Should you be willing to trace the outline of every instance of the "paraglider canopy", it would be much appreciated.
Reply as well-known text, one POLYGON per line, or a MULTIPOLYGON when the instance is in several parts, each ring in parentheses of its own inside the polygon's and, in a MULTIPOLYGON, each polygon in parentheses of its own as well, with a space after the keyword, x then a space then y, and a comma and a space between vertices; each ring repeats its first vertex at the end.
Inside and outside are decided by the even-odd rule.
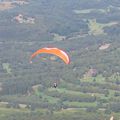
POLYGON ((56 55, 57 56, 63 60, 67 65, 68 63, 69 65, 70 61, 68 54, 64 51, 58 48, 53 47, 53 48, 46 47, 44 48, 39 49, 33 53, 30 57, 30 63, 32 63, 32 59, 39 54, 45 53, 50 54, 56 55))

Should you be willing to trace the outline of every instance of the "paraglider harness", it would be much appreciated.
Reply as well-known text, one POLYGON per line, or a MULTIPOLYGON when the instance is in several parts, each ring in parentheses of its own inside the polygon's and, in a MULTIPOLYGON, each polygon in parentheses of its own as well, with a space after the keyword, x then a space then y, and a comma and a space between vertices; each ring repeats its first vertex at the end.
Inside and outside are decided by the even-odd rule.
POLYGON ((55 82, 53 85, 54 89, 55 88, 57 87, 57 83, 55 82))

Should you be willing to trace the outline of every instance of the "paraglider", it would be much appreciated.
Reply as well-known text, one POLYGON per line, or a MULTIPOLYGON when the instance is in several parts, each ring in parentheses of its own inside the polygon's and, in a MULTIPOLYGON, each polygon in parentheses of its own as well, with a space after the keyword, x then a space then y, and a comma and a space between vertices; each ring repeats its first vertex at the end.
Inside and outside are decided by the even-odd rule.
POLYGON ((32 54, 30 58, 30 63, 32 63, 32 59, 39 54, 47 53, 48 54, 52 54, 57 56, 65 62, 63 63, 69 64, 70 62, 69 56, 68 56, 66 52, 58 48, 53 47, 53 48, 46 47, 44 48, 39 49, 32 54))
MULTIPOLYGON (((33 53, 30 57, 30 63, 32 63, 32 59, 36 57, 37 55, 46 53, 47 54, 51 54, 56 56, 60 58, 65 64, 69 64, 70 62, 70 60, 68 54, 64 51, 58 48, 52 47, 53 48, 45 47, 40 49, 39 49, 33 53)), ((54 81, 53 86, 55 88, 58 86, 56 81, 55 83, 54 81)))

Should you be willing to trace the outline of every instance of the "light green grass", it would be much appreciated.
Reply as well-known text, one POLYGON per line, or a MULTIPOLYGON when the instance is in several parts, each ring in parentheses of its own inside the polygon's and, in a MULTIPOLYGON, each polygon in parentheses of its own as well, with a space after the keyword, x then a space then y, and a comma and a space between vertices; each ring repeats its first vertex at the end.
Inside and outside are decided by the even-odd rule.
POLYGON ((56 41, 60 41, 65 39, 65 36, 62 36, 58 34, 54 33, 53 36, 53 40, 56 41))
POLYGON ((105 9, 86 9, 82 10, 73 10, 74 13, 79 14, 86 14, 94 12, 103 13, 107 13, 107 10, 105 9))
POLYGON ((42 100, 46 100, 50 103, 58 103, 56 102, 60 99, 52 97, 44 94, 44 93, 39 91, 38 88, 35 90, 35 95, 39 97, 41 96, 42 98, 42 100))
POLYGON ((105 79, 102 75, 98 75, 95 77, 85 77, 81 79, 79 80, 81 81, 86 82, 90 82, 103 83, 101 84, 105 83, 105 79))
POLYGON ((76 91, 68 90, 64 88, 60 88, 54 89, 55 88, 50 88, 47 90, 51 92, 52 91, 56 91, 60 93, 63 93, 68 94, 82 96, 80 97, 90 95, 89 93, 87 94, 88 93, 84 94, 86 93, 76 91))
POLYGON ((97 105, 97 103, 95 102, 91 103, 87 102, 71 102, 67 101, 65 102, 64 103, 64 104, 69 106, 72 107, 80 107, 84 108, 89 107, 96 107, 97 105))
POLYGON ((89 32, 90 36, 91 34, 95 35, 104 34, 104 30, 103 29, 104 25, 102 24, 97 23, 96 20, 97 19, 92 19, 94 20, 89 20, 88 26, 90 30, 89 32))
POLYGON ((6 115, 7 114, 11 114, 16 112, 20 112, 24 113, 22 112, 26 113, 25 112, 29 113, 31 111, 27 109, 22 110, 24 109, 9 108, 3 108, 5 107, 2 108, 1 106, 0 111, 0 116, 6 115))
POLYGON ((9 63, 3 63, 2 66, 5 71, 9 74, 13 73, 12 72, 12 70, 9 63))
POLYGON ((88 22, 89 20, 88 24, 89 30, 90 28, 89 34, 92 35, 99 35, 103 34, 104 35, 105 34, 103 28, 105 27, 109 27, 113 25, 117 24, 117 22, 113 22, 102 24, 103 23, 98 23, 97 24, 96 19, 91 19, 93 20, 89 19, 88 22))

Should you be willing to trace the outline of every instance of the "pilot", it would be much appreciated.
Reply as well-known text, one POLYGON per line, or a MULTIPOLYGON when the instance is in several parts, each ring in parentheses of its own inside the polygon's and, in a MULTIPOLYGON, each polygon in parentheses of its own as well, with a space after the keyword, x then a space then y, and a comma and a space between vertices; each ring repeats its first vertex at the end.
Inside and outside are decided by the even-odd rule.
POLYGON ((53 86, 55 89, 57 87, 57 83, 55 82, 53 86))

